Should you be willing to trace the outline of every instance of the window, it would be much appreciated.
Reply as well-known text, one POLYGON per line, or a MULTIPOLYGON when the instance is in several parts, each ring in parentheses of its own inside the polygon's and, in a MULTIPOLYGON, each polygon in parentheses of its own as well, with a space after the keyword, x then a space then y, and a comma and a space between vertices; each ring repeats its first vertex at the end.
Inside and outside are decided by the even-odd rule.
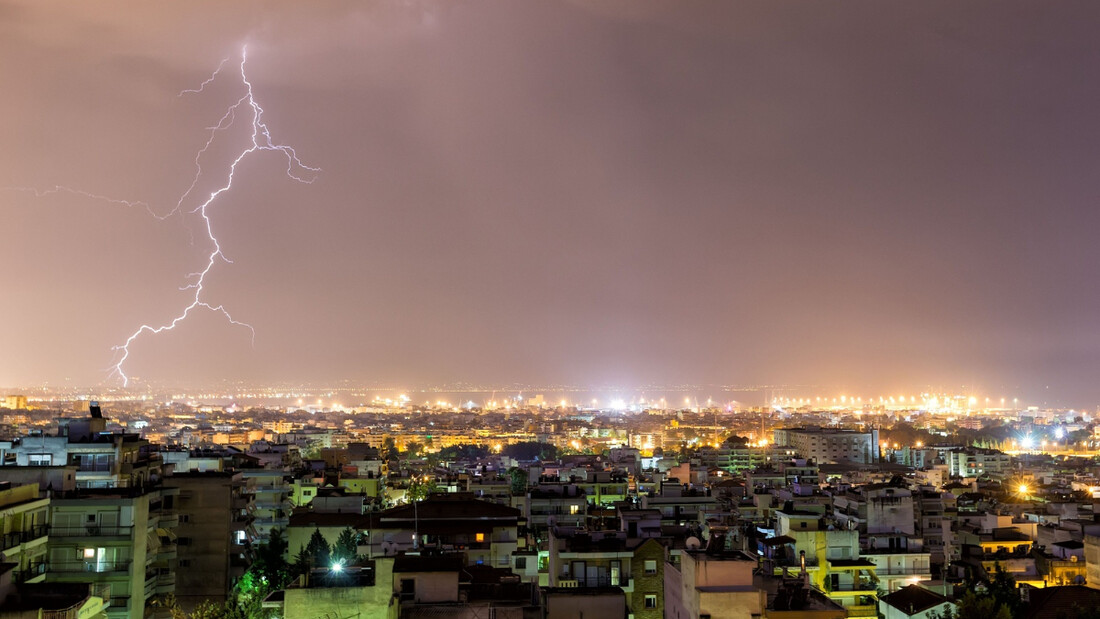
POLYGON ((188 523, 190 518, 189 514, 180 514, 179 517, 179 521, 182 523, 188 523))
POLYGON ((187 546, 191 545, 191 537, 179 537, 177 540, 177 546, 187 546))
POLYGON ((569 512, 572 516, 573 515, 577 514, 579 510, 579 506, 575 504, 573 504, 569 506, 569 512))
POLYGON ((181 567, 190 567, 190 560, 188 559, 180 559, 178 562, 178 566, 181 567))
POLYGON ((645 575, 655 575, 657 572, 657 564, 656 560, 645 560, 644 565, 644 571, 645 575))
POLYGON ((646 595, 644 599, 644 607, 647 609, 657 609, 657 595, 646 595))
POLYGON ((475 541, 479 543, 484 542, 485 537, 484 533, 479 532, 475 534, 475 541))
POLYGON ((526 569, 526 557, 517 557, 515 564, 516 569, 526 569))

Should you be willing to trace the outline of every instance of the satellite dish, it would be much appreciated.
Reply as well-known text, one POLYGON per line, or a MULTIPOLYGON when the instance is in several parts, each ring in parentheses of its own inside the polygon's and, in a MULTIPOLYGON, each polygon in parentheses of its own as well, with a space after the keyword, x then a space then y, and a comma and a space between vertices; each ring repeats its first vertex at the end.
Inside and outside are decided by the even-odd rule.
POLYGON ((702 543, 700 539, 694 536, 686 538, 685 544, 686 548, 690 550, 698 549, 702 547, 702 543))
POLYGON ((384 555, 387 556, 391 555, 396 548, 396 543, 389 541, 383 541, 381 545, 384 555))

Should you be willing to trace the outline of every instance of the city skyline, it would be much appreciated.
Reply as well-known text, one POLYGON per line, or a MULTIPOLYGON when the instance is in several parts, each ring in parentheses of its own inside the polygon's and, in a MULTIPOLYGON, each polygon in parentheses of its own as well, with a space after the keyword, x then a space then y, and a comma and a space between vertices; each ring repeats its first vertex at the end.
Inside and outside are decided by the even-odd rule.
MULTIPOLYGON (((274 155, 250 158, 213 215, 228 260, 210 275, 211 294, 256 331, 255 341, 219 316, 197 315, 177 332, 137 341, 130 373, 157 384, 360 382, 366 384, 511 383, 637 386, 658 383, 825 385, 872 395, 915 392, 924 385, 971 386, 977 393, 1066 407, 1100 404, 1096 258, 1096 115, 1100 90, 1088 76, 1100 50, 1090 28, 1100 8, 1077 2, 1052 12, 1026 5, 932 3, 873 12, 868 5, 634 3, 576 2, 529 4, 383 3, 264 7, 196 3, 180 6, 77 7, 53 3, 5 2, 0 9, 0 77, 9 85, 0 112, 12 120, 1 134, 1 277, 9 294, 1 330, 0 385, 76 384, 114 388, 110 352, 140 324, 170 321, 187 297, 187 275, 211 251, 193 217, 152 218, 145 209, 64 192, 33 195, 58 186, 169 211, 192 178, 195 156, 240 88, 233 80, 211 82, 209 97, 177 97, 249 45, 249 75, 274 136, 323 171, 313 185, 294 184, 274 155)), ((235 151, 218 145, 203 169, 224 171, 235 151)))

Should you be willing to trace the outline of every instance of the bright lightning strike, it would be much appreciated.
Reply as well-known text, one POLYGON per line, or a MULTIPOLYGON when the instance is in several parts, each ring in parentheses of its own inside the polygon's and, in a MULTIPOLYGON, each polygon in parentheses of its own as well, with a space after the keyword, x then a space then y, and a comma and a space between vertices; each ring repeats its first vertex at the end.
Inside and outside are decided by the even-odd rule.
MULTIPOLYGON (((194 291, 190 302, 170 321, 157 325, 143 324, 130 334, 123 344, 113 347, 115 354, 114 364, 110 368, 110 375, 119 377, 125 387, 130 380, 124 368, 131 352, 130 346, 144 334, 154 335, 171 330, 189 317, 194 310, 202 309, 221 314, 230 324, 248 328, 254 341, 255 331, 251 325, 235 319, 223 305, 210 302, 204 297, 206 278, 219 261, 230 263, 215 233, 209 210, 218 198, 230 190, 239 164, 248 156, 259 151, 275 151, 285 156, 287 163, 286 173, 291 179, 303 183, 312 183, 320 169, 305 165, 292 147, 274 142, 269 129, 263 119, 263 109, 257 102, 246 72, 247 48, 242 48, 239 70, 244 93, 237 101, 228 107, 218 123, 209 128, 210 136, 194 158, 195 174, 190 185, 168 213, 158 214, 145 202, 114 199, 105 196, 61 186, 43 190, 21 187, 8 189, 32 193, 37 197, 60 193, 64 193, 130 207, 143 207, 153 216, 162 220, 184 210, 184 204, 195 189, 203 175, 201 159, 215 141, 218 134, 231 126, 239 117, 251 118, 251 134, 249 143, 235 158, 229 166, 224 184, 213 191, 196 207, 186 212, 200 215, 208 239, 212 246, 202 269, 187 275, 188 284, 179 289, 194 291)), ((178 96, 203 93, 206 87, 217 79, 228 62, 227 57, 211 75, 196 88, 181 91, 178 96)))
MULTIPOLYGON (((213 246, 207 259, 205 268, 188 276, 193 282, 182 288, 195 291, 191 302, 172 321, 156 326, 143 324, 128 337, 124 343, 113 348, 119 355, 111 371, 122 379, 125 387, 130 379, 123 368, 130 354, 130 346, 144 333, 154 334, 173 329, 198 307, 222 314, 232 324, 248 328, 254 340, 255 332, 252 326, 237 320, 221 305, 214 305, 206 301, 203 296, 206 278, 218 261, 231 262, 225 255, 213 229, 213 225, 208 210, 218 197, 231 189, 237 167, 248 155, 260 151, 276 151, 285 156, 287 161, 286 174, 297 182, 312 183, 319 169, 304 165, 292 147, 275 143, 267 126, 262 119, 263 110, 254 97, 253 87, 246 74, 247 47, 241 50, 240 79, 246 90, 244 95, 228 108, 217 124, 210 128, 210 136, 195 158, 196 174, 191 184, 181 197, 173 212, 178 211, 195 187, 202 173, 201 158, 214 141, 217 133, 229 127, 244 107, 244 114, 251 116, 251 143, 230 164, 225 184, 210 193, 206 200, 190 212, 199 214, 204 222, 207 235, 213 246), (309 173, 308 179, 303 172, 309 173)), ((196 89, 184 90, 179 94, 200 93, 217 78, 225 64, 224 59, 214 73, 196 89)))

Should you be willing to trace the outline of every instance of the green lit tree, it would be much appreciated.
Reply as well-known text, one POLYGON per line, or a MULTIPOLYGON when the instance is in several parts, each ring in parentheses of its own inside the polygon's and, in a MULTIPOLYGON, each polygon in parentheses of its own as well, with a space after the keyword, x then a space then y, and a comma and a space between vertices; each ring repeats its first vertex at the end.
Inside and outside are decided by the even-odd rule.
POLYGON ((509 472, 511 480, 511 492, 512 496, 517 497, 526 496, 528 487, 528 472, 518 467, 513 467, 509 472))
POLYGON ((434 479, 423 480, 415 477, 410 483, 406 493, 407 500, 410 502, 416 502, 424 500, 432 493, 438 491, 438 485, 434 479))

